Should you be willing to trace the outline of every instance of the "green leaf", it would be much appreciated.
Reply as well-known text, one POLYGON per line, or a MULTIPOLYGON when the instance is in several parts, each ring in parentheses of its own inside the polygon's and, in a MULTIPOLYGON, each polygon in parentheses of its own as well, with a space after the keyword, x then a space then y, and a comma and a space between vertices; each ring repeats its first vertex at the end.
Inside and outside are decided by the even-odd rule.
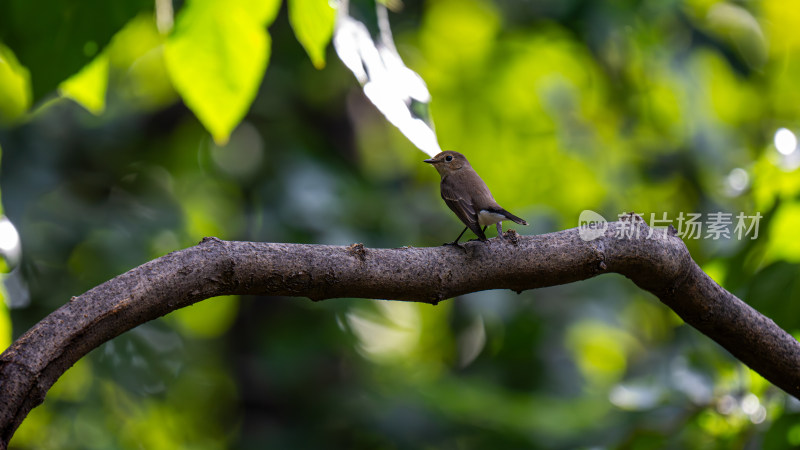
POLYGON ((120 97, 125 98, 138 108, 146 110, 157 110, 176 102, 179 98, 167 72, 164 56, 164 43, 168 37, 159 32, 152 14, 140 14, 115 35, 107 49, 111 74, 125 74, 121 77, 115 77, 114 89, 120 97))
POLYGON ((250 1, 226 2, 217 2, 209 0, 195 0, 187 4, 178 15, 175 28, 165 44, 165 57, 167 69, 175 88, 217 143, 224 144, 232 131, 244 117, 256 95, 268 62, 270 46, 270 39, 264 24, 267 13, 255 14, 245 8, 250 1))
POLYGON ((12 51, 0 43, 0 123, 13 121, 23 115, 30 107, 32 103, 32 96, 30 79, 30 75, 27 69, 19 64, 17 59, 12 51))
POLYGON ((273 23, 280 9, 281 0, 238 0, 238 2, 245 11, 248 11, 249 15, 264 26, 268 26, 273 23))
POLYGON ((27 0, 2 0, 0 4, 0 40, 13 50, 20 62, 30 70, 32 82, 33 100, 37 101, 54 90, 60 82, 77 72, 97 55, 106 45, 114 34, 139 12, 152 10, 152 0, 132 0, 118 1, 96 0, 69 0, 34 2, 27 0))
POLYGON ((59 89, 62 96, 73 100, 81 105, 93 114, 98 115, 104 112, 109 73, 109 60, 107 55, 103 53, 86 66, 78 73, 60 84, 59 89))
POLYGON ((321 70, 325 65, 325 50, 332 36, 335 20, 335 9, 329 5, 328 0, 288 0, 290 23, 298 40, 306 51, 315 67, 321 70))

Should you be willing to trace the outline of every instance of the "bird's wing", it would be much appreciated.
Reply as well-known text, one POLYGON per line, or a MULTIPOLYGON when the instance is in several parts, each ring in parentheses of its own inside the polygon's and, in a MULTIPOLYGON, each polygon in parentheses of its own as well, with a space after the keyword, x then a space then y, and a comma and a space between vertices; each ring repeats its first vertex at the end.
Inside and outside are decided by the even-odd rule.
POLYGON ((473 195, 473 201, 472 206, 478 213, 483 210, 499 214, 510 220, 522 225, 529 225, 525 220, 509 212, 503 208, 496 202, 487 186, 477 173, 473 171, 467 174, 472 178, 471 185, 474 186, 475 192, 473 195))
POLYGON ((448 206, 464 224, 480 238, 485 240, 485 236, 478 223, 477 213, 474 208, 471 198, 466 198, 460 195, 445 181, 441 185, 441 195, 443 199, 448 206))

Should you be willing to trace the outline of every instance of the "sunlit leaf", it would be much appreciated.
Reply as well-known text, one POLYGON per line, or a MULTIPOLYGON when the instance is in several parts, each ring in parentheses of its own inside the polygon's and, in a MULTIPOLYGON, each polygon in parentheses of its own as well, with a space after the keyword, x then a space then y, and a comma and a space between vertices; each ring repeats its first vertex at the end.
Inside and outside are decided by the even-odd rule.
POLYGON ((80 72, 61 83, 59 90, 63 96, 71 99, 78 103, 95 115, 99 115, 104 111, 109 72, 109 59, 104 52, 96 58, 89 64, 83 68, 80 72))
POLYGON ((178 95, 169 79, 163 54, 166 37, 159 32, 152 14, 140 14, 125 25, 114 37, 105 51, 108 57, 110 75, 114 81, 113 89, 115 94, 141 109, 158 109, 173 103, 178 99, 178 95))
POLYGON ((0 44, 0 122, 7 122, 12 121, 18 118, 30 108, 32 101, 32 97, 30 75, 27 69, 19 64, 18 60, 10 49, 0 44))
POLYGON ((289 0, 288 4, 289 18, 292 27, 297 38, 308 54, 315 67, 321 70, 325 65, 325 50, 331 38, 333 32, 335 19, 335 11, 330 5, 328 0, 289 0))
POLYGON ((156 23, 151 14, 140 14, 128 22, 120 31, 116 33, 111 42, 109 48, 109 58, 112 69, 121 70, 126 70, 132 66, 135 62, 160 45, 165 41, 165 37, 159 33, 156 23))
POLYGON ((247 11, 254 20, 260 23, 264 26, 268 26, 273 23, 280 9, 281 0, 239 0, 233 3, 239 4, 243 10, 247 11))
POLYGON ((174 86, 186 103, 218 143, 225 143, 233 130, 247 112, 256 94, 268 62, 270 39, 263 25, 264 17, 255 17, 240 5, 206 0, 198 0, 187 4, 178 16, 174 31, 167 40, 165 48, 166 65, 174 86))

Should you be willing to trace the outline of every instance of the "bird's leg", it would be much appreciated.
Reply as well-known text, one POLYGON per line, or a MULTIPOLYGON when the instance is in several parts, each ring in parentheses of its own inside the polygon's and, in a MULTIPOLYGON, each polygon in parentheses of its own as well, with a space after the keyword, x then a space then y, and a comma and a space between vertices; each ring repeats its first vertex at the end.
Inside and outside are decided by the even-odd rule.
MULTIPOLYGON (((487 241, 487 239, 485 239, 485 231, 488 227, 488 225, 483 227, 482 232, 484 234, 484 238, 482 238, 479 236, 476 237, 476 239, 471 239, 470 242, 475 241, 487 241)), ((463 235, 463 232, 462 233, 463 235)))
POLYGON ((442 245, 452 245, 457 247, 462 248, 458 243, 459 239, 461 238, 468 228, 469 227, 465 227, 462 231, 454 241, 450 243, 446 243, 442 245))
POLYGON ((496 223, 497 234, 499 238, 504 239, 502 228, 502 221, 496 223))

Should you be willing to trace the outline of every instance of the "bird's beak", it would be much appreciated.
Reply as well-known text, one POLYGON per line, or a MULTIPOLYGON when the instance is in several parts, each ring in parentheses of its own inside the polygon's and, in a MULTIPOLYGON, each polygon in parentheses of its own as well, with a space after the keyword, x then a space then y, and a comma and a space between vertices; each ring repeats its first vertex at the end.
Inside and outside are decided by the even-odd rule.
POLYGON ((436 160, 434 159, 427 159, 423 161, 423 162, 427 163, 432 164, 436 163, 436 160))

